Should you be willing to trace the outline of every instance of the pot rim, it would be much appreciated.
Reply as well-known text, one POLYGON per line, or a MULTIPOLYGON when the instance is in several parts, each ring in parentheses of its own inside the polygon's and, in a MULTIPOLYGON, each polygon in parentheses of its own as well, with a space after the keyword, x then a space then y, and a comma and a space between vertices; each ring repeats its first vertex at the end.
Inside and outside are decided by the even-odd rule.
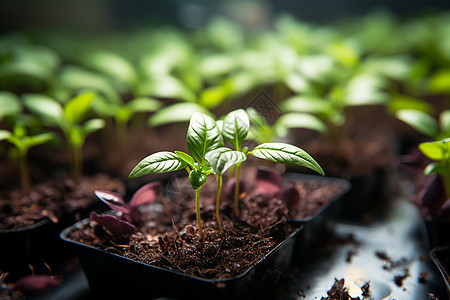
POLYGON ((71 243, 78 246, 85 247, 103 254, 115 256, 115 257, 129 261, 129 262, 153 268, 180 276, 192 279, 201 281, 207 283, 216 283, 227 282, 239 279, 245 276, 257 265, 279 250, 299 232, 305 227, 300 225, 288 236, 281 242, 277 245, 263 257, 238 275, 233 277, 216 279, 208 279, 191 275, 185 274, 184 273, 156 266, 142 262, 137 261, 117 254, 111 253, 93 246, 87 245, 77 241, 68 238, 67 236, 69 232, 76 228, 80 228, 85 225, 89 222, 89 217, 63 230, 60 234, 60 238, 66 242, 71 243))

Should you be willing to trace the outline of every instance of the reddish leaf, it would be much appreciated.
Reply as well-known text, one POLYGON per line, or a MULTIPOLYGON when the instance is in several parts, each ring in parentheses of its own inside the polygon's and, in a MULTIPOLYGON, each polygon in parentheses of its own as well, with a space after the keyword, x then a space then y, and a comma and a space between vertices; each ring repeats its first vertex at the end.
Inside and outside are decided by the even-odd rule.
POLYGON ((289 210, 295 210, 298 206, 300 202, 300 195, 298 191, 295 187, 296 186, 292 185, 287 187, 283 187, 283 189, 281 193, 281 199, 286 205, 289 210))
POLYGON ((123 199, 122 196, 117 193, 112 192, 104 190, 95 190, 94 194, 102 201, 106 204, 112 209, 127 215, 129 214, 130 210, 128 206, 123 199))
POLYGON ((58 280, 49 275, 31 275, 22 278, 17 281, 13 284, 13 289, 22 291, 26 293, 33 293, 45 291, 58 286, 62 283, 58 280))
POLYGON ((114 237, 119 237, 128 236, 132 234, 136 231, 136 227, 132 224, 125 220, 119 218, 119 217, 112 215, 99 215, 92 211, 90 219, 95 222, 102 227, 109 233, 114 237))
POLYGON ((256 187, 253 194, 259 195, 274 196, 280 193, 281 188, 282 184, 282 179, 280 173, 276 170, 271 168, 265 167, 259 167, 256 176, 256 187))
POLYGON ((134 194, 131 199, 129 203, 129 208, 133 209, 139 206, 152 203, 156 200, 159 195, 161 188, 161 183, 159 182, 153 182, 147 184, 143 186, 138 190, 134 194))

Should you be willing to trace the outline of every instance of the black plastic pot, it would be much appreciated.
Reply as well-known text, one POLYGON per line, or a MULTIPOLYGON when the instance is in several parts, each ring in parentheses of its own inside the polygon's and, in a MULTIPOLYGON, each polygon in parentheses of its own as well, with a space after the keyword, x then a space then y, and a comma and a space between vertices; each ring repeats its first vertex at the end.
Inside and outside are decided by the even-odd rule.
POLYGON ((395 194, 395 190, 394 183, 397 181, 392 177, 396 174, 391 168, 379 168, 365 175, 353 176, 342 176, 350 182, 352 187, 350 191, 343 197, 342 201, 341 210, 339 213, 342 219, 359 221, 366 213, 373 213, 382 210, 384 211, 389 205, 395 194))
POLYGON ((449 299, 450 299, 450 248, 446 247, 447 248, 441 248, 437 247, 439 248, 435 248, 430 251, 429 255, 439 270, 442 276, 445 283, 446 288, 449 299))
POLYGON ((428 240, 430 250, 436 247, 450 246, 450 222, 448 221, 437 220, 432 218, 426 218, 424 219, 428 240))
POLYGON ((95 299, 118 299, 122 298, 133 299, 152 299, 160 297, 165 297, 181 299, 251 299, 258 295, 265 298, 275 283, 290 266, 294 243, 294 238, 303 228, 298 229, 263 258, 254 265, 238 276, 224 279, 207 279, 191 276, 139 262, 86 245, 68 238, 70 232, 75 229, 86 224, 89 220, 84 220, 64 230, 61 234, 61 238, 75 247, 92 293, 95 299))
POLYGON ((9 279, 17 278, 30 271, 28 266, 29 264, 33 265, 39 263, 46 254, 44 248, 51 242, 51 238, 48 233, 54 225, 49 219, 43 219, 33 225, 18 229, 12 229, 0 230, 0 270, 4 272, 9 272, 8 280, 9 279))
POLYGON ((334 195, 329 202, 318 208, 316 212, 306 217, 299 219, 291 219, 288 221, 295 224, 298 226, 304 226, 302 233, 296 237, 294 263, 297 263, 296 260, 314 249, 326 236, 331 229, 333 219, 337 217, 342 209, 342 203, 340 203, 343 197, 351 190, 352 186, 348 180, 337 178, 312 175, 308 175, 296 173, 287 173, 283 175, 284 180, 293 182, 294 181, 301 181, 305 182, 312 181, 323 184, 328 182, 330 184, 337 184, 341 186, 342 190, 334 195))
POLYGON ((66 258, 73 253, 71 248, 66 245, 59 237, 61 230, 75 223, 79 217, 86 218, 92 210, 100 211, 104 211, 106 206, 98 204, 101 202, 95 202, 86 209, 79 209, 73 212, 61 216, 58 223, 54 223, 49 219, 44 219, 30 226, 16 229, 8 229, 0 230, 0 271, 9 272, 8 280, 12 281, 26 275, 30 275, 34 272, 30 269, 30 265, 36 273, 48 273, 49 271, 45 264, 52 265, 57 263, 66 258))

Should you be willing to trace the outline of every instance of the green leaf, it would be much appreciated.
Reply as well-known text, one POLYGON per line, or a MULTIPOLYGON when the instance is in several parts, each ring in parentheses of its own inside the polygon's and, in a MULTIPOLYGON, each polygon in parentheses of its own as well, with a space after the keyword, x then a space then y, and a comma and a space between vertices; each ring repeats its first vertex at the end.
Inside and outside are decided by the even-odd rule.
POLYGON ((91 119, 87 121, 83 124, 83 128, 86 134, 87 135, 105 127, 105 121, 101 119, 95 118, 96 119, 91 119))
POLYGON ((147 95, 156 97, 171 98, 186 101, 192 102, 196 101, 196 97, 194 93, 182 82, 178 79, 172 76, 167 75, 153 78, 147 82, 144 82, 140 87, 138 93, 141 95, 147 95))
POLYGON ((398 119, 406 123, 421 133, 426 135, 430 137, 436 137, 439 132, 439 127, 437 121, 431 116, 424 112, 410 109, 401 109, 395 114, 398 119))
POLYGON ((223 146, 223 141, 222 136, 218 128, 214 119, 207 115, 197 112, 192 115, 189 125, 187 133, 187 144, 189 151, 194 158, 203 165, 205 161, 205 154, 210 151, 223 146))
POLYGON ((234 151, 230 149, 225 147, 221 147, 206 153, 205 157, 210 164, 213 170, 216 175, 222 175, 229 168, 234 165, 242 162, 246 160, 247 156, 243 152, 239 151, 234 151))
POLYGON ((310 114, 304 113, 293 112, 285 114, 278 118, 275 124, 275 131, 278 131, 279 128, 288 128, 286 129, 295 128, 303 128, 317 131, 323 134, 328 131, 327 127, 323 121, 316 117, 310 114))
POLYGON ((140 97, 132 100, 126 104, 129 109, 134 113, 143 112, 151 112, 156 111, 162 107, 162 102, 155 99, 150 98, 146 97, 140 97))
POLYGON ((122 103, 120 98, 118 92, 107 78, 103 75, 87 71, 79 67, 71 66, 66 66, 61 72, 59 77, 62 86, 71 90, 72 91, 78 91, 84 89, 89 89, 97 91, 101 93, 108 98, 108 101, 116 103, 122 103))
POLYGON ((216 107, 222 103, 225 99, 227 96, 227 91, 224 87, 220 86, 214 86, 203 90, 200 95, 200 97, 199 104, 207 108, 212 108, 216 107))
POLYGON ((84 92, 68 101, 64 108, 64 114, 67 121, 71 124, 77 124, 81 122, 86 116, 90 109, 91 104, 94 99, 96 95, 95 93, 90 91, 91 92, 84 92))
POLYGON ((421 111, 425 112, 431 115, 434 109, 433 105, 430 104, 422 100, 415 98, 407 96, 401 95, 393 95, 391 99, 388 104, 388 108, 391 113, 395 113, 400 110, 405 109, 409 109, 421 111))
POLYGON ((424 170, 424 174, 426 175, 430 175, 434 173, 439 173, 445 170, 442 164, 440 163, 430 163, 429 166, 428 164, 424 170))
POLYGON ((446 94, 450 93, 450 88, 449 84, 450 80, 450 68, 444 68, 439 70, 432 74, 430 79, 429 82, 429 90, 434 93, 439 94, 444 93, 442 94, 446 94))
POLYGON ((4 116, 12 116, 16 115, 21 112, 21 107, 20 102, 18 97, 12 93, 8 91, 1 91, 0 94, 0 122, 4 116))
POLYGON ((318 113, 327 113, 333 110, 333 104, 329 101, 325 99, 314 96, 304 95, 306 96, 294 96, 287 99, 280 104, 281 110, 285 112, 304 112, 317 114, 318 113))
POLYGON ((91 54, 86 58, 86 63, 88 67, 96 70, 113 78, 117 79, 130 85, 136 80, 137 76, 133 67, 130 62, 123 57, 117 54, 112 52, 103 51, 99 51, 91 54))
POLYGON ((175 171, 185 168, 187 164, 178 156, 174 153, 165 151, 161 151, 148 156, 139 162, 135 167, 129 174, 129 178, 134 178, 154 173, 163 173, 175 171))
POLYGON ((27 94, 23 96, 25 105, 32 113, 36 114, 41 117, 51 125, 54 126, 58 126, 62 127, 64 123, 64 114, 63 109, 60 103, 55 100, 44 95, 38 94, 27 94))
POLYGON ((0 141, 3 140, 7 139, 8 138, 12 135, 12 133, 6 130, 0 130, 0 141))
POLYGON ((196 167, 196 163, 194 159, 188 154, 184 152, 180 151, 175 151, 175 154, 181 159, 185 162, 193 169, 197 168, 196 167))
POLYGON ((248 135, 250 127, 250 120, 248 115, 246 111, 242 109, 238 109, 231 112, 226 115, 223 122, 223 126, 222 133, 223 137, 227 140, 238 150, 239 150, 242 143, 248 135))
POLYGON ((200 112, 209 115, 213 116, 208 110, 201 106, 196 103, 178 103, 165 107, 159 110, 151 116, 148 120, 149 126, 157 126, 179 122, 187 122, 191 119, 192 115, 196 112, 200 112))
POLYGON ((38 145, 44 144, 45 143, 53 139, 56 136, 52 133, 42 133, 44 134, 40 134, 33 136, 28 137, 27 141, 26 143, 28 148, 38 145))
POLYGON ((324 175, 324 172, 318 163, 305 151, 295 146, 283 143, 264 143, 256 147, 249 153, 259 158, 267 160, 274 162, 293 165, 303 166, 313 170, 322 175, 324 175))
POLYGON ((189 174, 189 180, 193 189, 196 190, 200 188, 206 182, 207 178, 206 174, 205 174, 199 170, 193 169, 195 170, 191 170, 189 174))
POLYGON ((448 138, 443 140, 430 142, 426 142, 419 144, 419 150, 425 155, 429 158, 433 160, 441 161, 450 159, 450 138, 448 138))
POLYGON ((445 110, 440 114, 439 121, 440 127, 442 132, 448 136, 450 136, 450 110, 445 110))

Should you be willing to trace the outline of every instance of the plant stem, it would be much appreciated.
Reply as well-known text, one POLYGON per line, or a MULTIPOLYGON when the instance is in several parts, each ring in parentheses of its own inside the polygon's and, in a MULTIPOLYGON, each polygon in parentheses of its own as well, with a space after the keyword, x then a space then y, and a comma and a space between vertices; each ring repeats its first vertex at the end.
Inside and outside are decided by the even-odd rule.
POLYGON ((31 184, 30 183, 30 178, 28 166, 27 161, 27 151, 25 150, 19 150, 19 166, 20 170, 21 184, 22 192, 25 193, 29 192, 31 184))
POLYGON ((236 180, 235 184, 234 203, 234 212, 237 217, 241 216, 240 215, 239 204, 239 192, 240 174, 241 165, 239 162, 236 166, 236 180))
POLYGON ((216 205, 216 217, 219 233, 221 233, 223 232, 222 227, 219 210, 220 210, 220 200, 222 185, 222 176, 220 175, 216 175, 217 182, 217 186, 216 205))
POLYGON ((123 155, 125 146, 127 129, 127 122, 128 121, 117 118, 116 120, 117 132, 117 145, 119 149, 119 153, 121 157, 123 155))
POLYGON ((200 197, 201 187, 195 190, 195 192, 196 200, 195 198, 196 212, 196 216, 198 228, 201 240, 204 240, 204 233, 202 228, 200 212, 200 197))
POLYGON ((77 145, 72 145, 73 165, 73 176, 75 181, 78 182, 81 176, 82 172, 82 164, 81 151, 81 147, 75 146, 77 145))

